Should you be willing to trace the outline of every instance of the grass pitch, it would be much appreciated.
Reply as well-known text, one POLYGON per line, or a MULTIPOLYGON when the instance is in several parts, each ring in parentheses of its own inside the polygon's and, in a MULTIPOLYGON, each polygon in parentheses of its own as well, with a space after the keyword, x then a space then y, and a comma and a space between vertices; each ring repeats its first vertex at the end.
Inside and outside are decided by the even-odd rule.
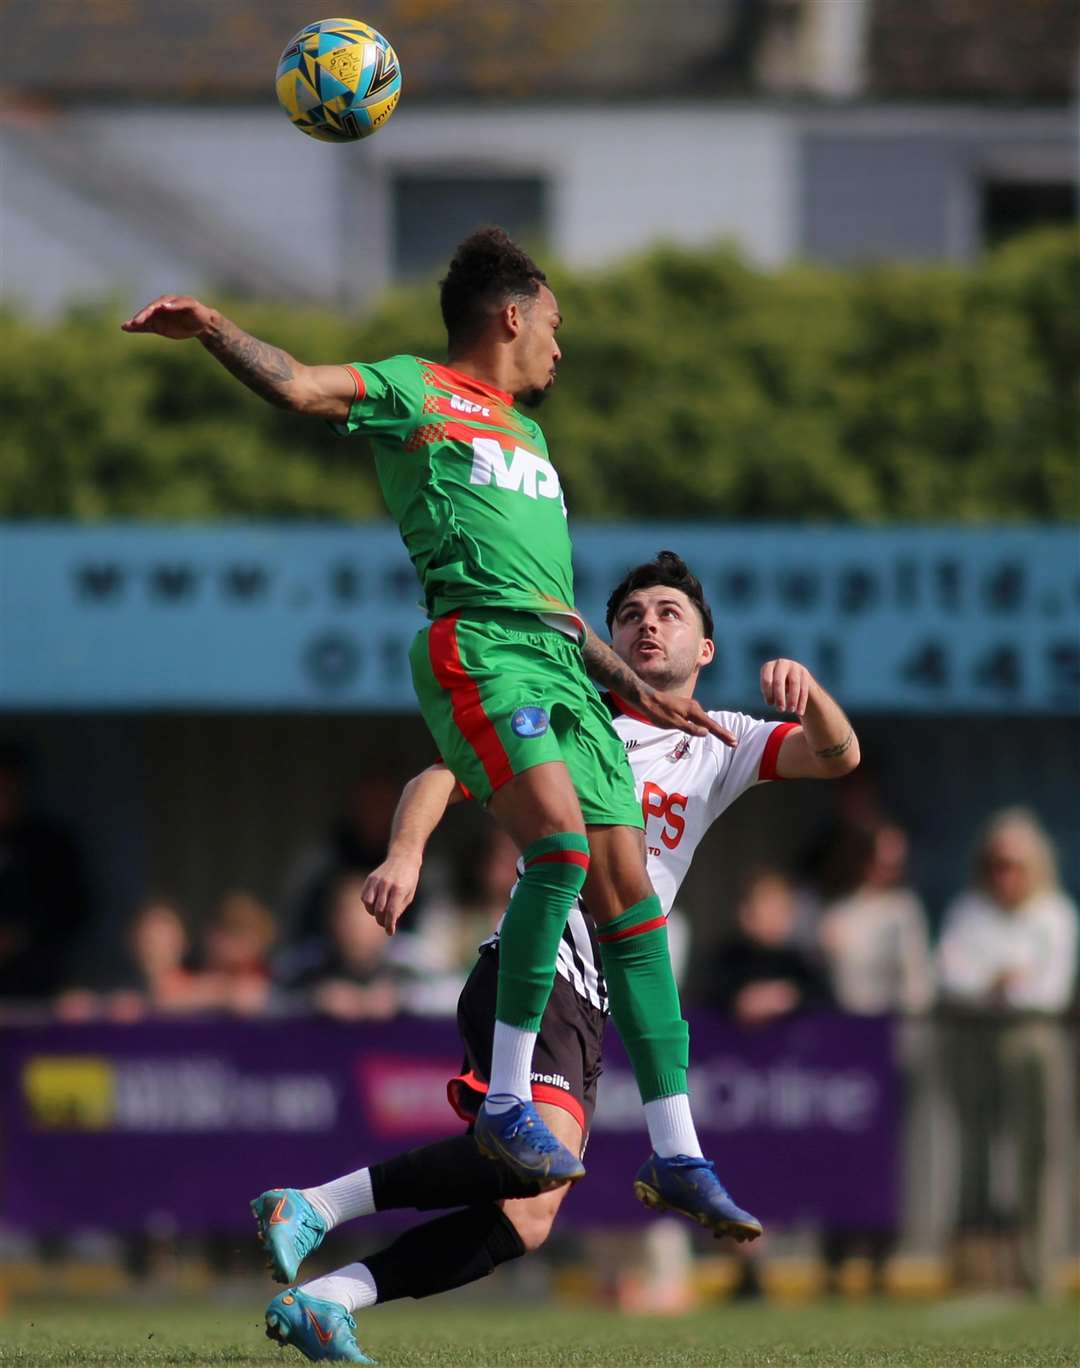
MULTIPOLYGON (((360 1344, 387 1368, 457 1368, 464 1364, 495 1368, 614 1368, 751 1365, 756 1368, 1065 1368, 1080 1364, 1080 1304, 1049 1309, 1033 1304, 979 1298, 926 1304, 829 1303, 796 1307, 767 1304, 729 1304, 675 1318, 641 1318, 605 1309, 448 1299, 439 1302, 395 1304, 358 1317, 360 1344)), ((200 1368, 204 1365, 271 1365, 288 1368, 308 1362, 293 1350, 280 1350, 263 1337, 263 1300, 227 1303, 209 1300, 50 1302, 37 1299, 16 1301, 0 1322, 0 1364, 53 1368, 64 1365, 107 1365, 119 1368, 200 1368)))

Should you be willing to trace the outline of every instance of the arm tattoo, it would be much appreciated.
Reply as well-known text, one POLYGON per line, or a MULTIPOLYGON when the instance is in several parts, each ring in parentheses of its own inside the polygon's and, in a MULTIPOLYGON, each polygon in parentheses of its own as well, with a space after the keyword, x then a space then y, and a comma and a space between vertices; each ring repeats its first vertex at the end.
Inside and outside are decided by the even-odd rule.
POLYGON ((285 388, 294 378, 292 362, 286 353, 248 334, 229 321, 223 319, 219 328, 209 332, 201 338, 206 349, 219 360, 226 369, 255 393, 278 407, 289 408, 291 404, 285 388))
POLYGON ((853 730, 849 729, 847 737, 841 742, 837 744, 814 752, 815 756, 824 759, 829 759, 838 757, 844 754, 850 747, 854 738, 853 730))
POLYGON ((640 700, 646 687, 643 682, 615 653, 598 638, 591 628, 587 627, 587 634, 582 650, 583 659, 587 673, 596 682, 603 685, 629 702, 635 702, 640 700))

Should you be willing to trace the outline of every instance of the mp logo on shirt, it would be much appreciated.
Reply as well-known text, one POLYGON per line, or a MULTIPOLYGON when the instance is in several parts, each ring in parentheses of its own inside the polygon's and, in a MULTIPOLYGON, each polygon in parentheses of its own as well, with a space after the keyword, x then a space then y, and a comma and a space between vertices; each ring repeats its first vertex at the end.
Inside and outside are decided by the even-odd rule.
POLYGON ((466 399, 456 394, 450 394, 450 408, 456 411, 471 415, 477 414, 486 418, 491 416, 491 411, 489 407, 480 404, 466 399))
POLYGON ((481 486, 490 485, 493 481, 498 488, 518 491, 533 499, 542 498, 561 499, 561 488, 557 474, 551 463, 544 458, 522 447, 515 447, 509 459, 497 439, 477 437, 472 440, 473 458, 469 484, 481 486))
POLYGON ((549 724, 548 715, 542 707, 526 706, 519 709, 513 716, 511 720, 511 729, 518 736, 522 738, 541 736, 548 730, 549 724))

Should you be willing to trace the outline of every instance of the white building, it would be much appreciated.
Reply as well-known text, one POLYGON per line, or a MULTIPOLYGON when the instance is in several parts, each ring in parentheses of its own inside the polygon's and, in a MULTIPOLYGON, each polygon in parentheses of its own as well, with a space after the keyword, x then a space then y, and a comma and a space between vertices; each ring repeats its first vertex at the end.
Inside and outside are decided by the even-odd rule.
POLYGON ((367 7, 396 37, 407 75, 403 104, 386 128, 369 141, 347 148, 316 143, 292 130, 270 90, 274 45, 290 32, 298 8, 287 0, 217 0, 213 13, 255 25, 222 59, 206 76, 212 94, 192 99, 192 83, 206 57, 195 21, 211 0, 146 0, 142 30, 108 30, 108 7, 87 6, 88 46, 78 58, 50 48, 49 6, 30 7, 22 35, 27 62, 45 67, 32 92, 70 90, 43 103, 11 98, 0 115, 0 301, 49 315, 74 299, 113 293, 137 302, 167 290, 213 290, 358 308, 391 281, 437 271, 455 242, 478 223, 497 222, 571 266, 596 266, 664 239, 689 246, 726 239, 767 267, 801 256, 836 262, 881 258, 965 259, 1018 226, 1076 215, 1076 118, 1046 48, 1070 30, 1067 0, 1048 0, 1039 13, 1059 20, 1012 60, 1008 14, 980 38, 987 50, 973 77, 950 52, 947 33, 915 68, 903 56, 933 29, 929 3, 912 0, 759 0, 756 30, 741 32, 735 0, 677 0, 665 10, 675 27, 638 0, 581 0, 578 11, 618 11, 622 47, 614 45, 614 18, 591 30, 592 53, 553 28, 550 69, 537 76, 533 50, 487 53, 515 78, 485 85, 481 58, 449 72, 430 42, 437 21, 413 32, 390 0, 367 7), (115 48, 120 39, 153 57, 154 81, 115 48), (533 75, 520 97, 507 98, 519 70, 533 75), (1002 92, 1009 100, 985 98, 996 69, 1002 92))

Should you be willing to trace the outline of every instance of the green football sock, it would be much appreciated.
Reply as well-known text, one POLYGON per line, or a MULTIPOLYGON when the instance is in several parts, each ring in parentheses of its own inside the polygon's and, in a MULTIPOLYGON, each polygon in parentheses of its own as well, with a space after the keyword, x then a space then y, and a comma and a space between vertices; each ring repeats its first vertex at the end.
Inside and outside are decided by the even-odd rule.
POLYGON ((576 833, 560 833, 542 838, 523 851, 524 873, 517 885, 503 922, 499 945, 499 963, 496 1020, 524 1031, 538 1032, 554 979, 558 946, 572 906, 583 885, 589 864, 587 837, 576 833))
POLYGON ((643 1102, 686 1092, 689 1055, 689 1031, 681 1015, 679 996, 670 961, 666 922, 658 896, 654 895, 638 903, 597 931, 612 1015, 632 1066, 643 1102))

